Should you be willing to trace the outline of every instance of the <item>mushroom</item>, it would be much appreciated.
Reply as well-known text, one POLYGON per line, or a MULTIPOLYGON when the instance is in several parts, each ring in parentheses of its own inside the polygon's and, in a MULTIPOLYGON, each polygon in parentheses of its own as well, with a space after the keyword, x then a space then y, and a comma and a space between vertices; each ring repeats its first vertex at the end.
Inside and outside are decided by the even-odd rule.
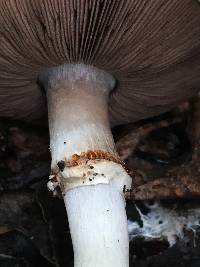
POLYGON ((197 92, 200 81, 200 7, 197 1, 189 0, 176 1, 166 0, 125 0, 121 1, 107 0, 0 0, 0 115, 27 120, 41 119, 46 113, 45 96, 41 88, 45 89, 47 97, 50 137, 50 147, 52 159, 49 187, 53 190, 57 185, 61 188, 68 216, 74 251, 75 267, 128 267, 128 252, 129 254, 127 223, 123 193, 131 187, 131 180, 117 154, 111 132, 112 126, 136 121, 166 111, 197 92))

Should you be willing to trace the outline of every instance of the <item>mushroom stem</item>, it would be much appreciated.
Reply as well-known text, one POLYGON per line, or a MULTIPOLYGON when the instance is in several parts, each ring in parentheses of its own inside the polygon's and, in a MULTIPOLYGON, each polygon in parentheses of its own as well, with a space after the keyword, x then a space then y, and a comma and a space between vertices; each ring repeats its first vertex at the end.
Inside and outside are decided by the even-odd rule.
POLYGON ((128 262, 129 248, 127 223, 123 193, 123 188, 130 188, 131 179, 122 166, 116 151, 112 135, 109 124, 107 106, 107 99, 109 91, 113 89, 114 83, 112 76, 101 70, 88 66, 78 64, 76 65, 65 65, 54 68, 43 74, 41 79, 47 90, 50 136, 50 143, 52 158, 52 171, 50 185, 59 184, 63 194, 68 217, 74 250, 75 262, 75 267, 128 267, 128 262))
POLYGON ((101 184, 94 186, 89 186, 72 189, 65 194, 64 199, 67 211, 73 245, 74 251, 74 266, 77 267, 129 267, 129 241, 127 229, 127 220, 125 210, 125 202, 123 197, 116 189, 112 183, 108 185, 101 184))

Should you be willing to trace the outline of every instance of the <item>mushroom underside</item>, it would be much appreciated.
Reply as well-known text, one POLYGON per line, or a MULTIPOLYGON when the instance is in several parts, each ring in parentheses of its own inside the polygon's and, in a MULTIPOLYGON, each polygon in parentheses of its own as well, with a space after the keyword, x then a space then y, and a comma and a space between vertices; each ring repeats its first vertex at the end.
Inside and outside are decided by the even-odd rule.
POLYGON ((156 0, 114 1, 63 1, 46 0, 36 1, 8 1, 3 0, 0 4, 0 39, 1 43, 0 50, 0 108, 1 116, 13 117, 28 120, 42 117, 46 112, 45 97, 37 83, 39 73, 47 68, 68 63, 81 63, 103 69, 115 77, 117 83, 109 99, 109 112, 112 125, 127 123, 155 115, 162 112, 166 111, 197 92, 200 81, 199 72, 200 49, 199 32, 200 17, 199 13, 200 7, 196 1, 185 0, 180 3, 173 1, 156 0))

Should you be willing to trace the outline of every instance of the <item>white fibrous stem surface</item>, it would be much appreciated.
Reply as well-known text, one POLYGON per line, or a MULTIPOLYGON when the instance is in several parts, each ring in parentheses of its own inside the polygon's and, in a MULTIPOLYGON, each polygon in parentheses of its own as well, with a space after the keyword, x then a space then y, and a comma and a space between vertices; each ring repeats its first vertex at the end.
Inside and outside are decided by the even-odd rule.
POLYGON ((64 159, 69 160, 72 154, 77 154, 91 150, 95 150, 99 149, 114 153, 115 153, 115 147, 109 124, 107 106, 107 102, 108 94, 114 82, 112 77, 102 71, 99 71, 94 68, 81 65, 66 65, 55 68, 48 72, 49 78, 47 84, 48 111, 49 117, 50 139, 50 146, 52 157, 52 168, 56 167, 57 162, 64 159))
MULTIPOLYGON (((84 163, 77 166, 71 166, 65 165, 61 170, 56 164, 61 161, 68 164, 74 155, 80 155, 89 151, 103 151, 108 153, 114 158, 118 158, 109 124, 108 115, 107 103, 109 91, 113 89, 114 83, 112 76, 101 70, 88 66, 78 64, 76 65, 65 65, 53 68, 41 75, 41 80, 47 92, 50 138, 50 147, 52 158, 52 162, 51 166, 52 172, 51 177, 55 174, 61 187, 68 216, 74 251, 75 261, 75 267, 128 267, 129 242, 125 204, 122 191, 131 187, 131 179, 121 164, 116 161, 101 159, 89 160, 84 163)), ((55 185, 51 182, 50 186, 53 190, 55 185)))
POLYGON ((64 198, 68 213, 68 217, 72 238, 74 251, 75 267, 129 267, 129 241, 127 229, 127 220, 125 210, 125 202, 122 196, 111 182, 109 185, 100 184, 95 186, 89 186, 77 188, 69 191, 64 198))
POLYGON ((141 237, 147 240, 151 240, 155 239, 168 241, 170 246, 174 245, 178 240, 187 240, 185 235, 185 231, 192 231, 194 235, 194 244, 195 242, 195 234, 197 229, 200 228, 200 208, 193 208, 185 209, 181 210, 176 208, 176 206, 167 207, 163 207, 159 202, 155 202, 152 206, 146 203, 146 207, 149 209, 149 213, 143 214, 139 207, 135 206, 140 216, 141 221, 142 225, 135 221, 128 220, 128 224, 129 234, 130 240, 135 240, 133 239, 141 237))

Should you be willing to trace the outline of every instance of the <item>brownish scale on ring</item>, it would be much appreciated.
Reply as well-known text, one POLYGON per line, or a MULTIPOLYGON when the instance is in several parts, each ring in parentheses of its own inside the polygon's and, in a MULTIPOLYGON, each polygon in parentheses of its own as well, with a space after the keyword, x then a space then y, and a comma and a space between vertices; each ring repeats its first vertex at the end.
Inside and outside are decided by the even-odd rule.
MULTIPOLYGON (((79 166, 85 164, 87 164, 87 161, 90 160, 98 161, 103 160, 111 161, 120 164, 128 173, 128 171, 124 162, 117 157, 113 155, 109 152, 101 150, 97 150, 91 151, 93 150, 89 150, 86 152, 82 152, 78 155, 79 154, 74 154, 72 155, 70 160, 68 161, 63 161, 63 160, 58 162, 57 165, 62 173, 65 167, 72 167, 79 166)), ((55 173, 54 170, 53 173, 55 173)))
POLYGON ((97 156, 95 152, 96 151, 90 151, 90 150, 86 153, 86 157, 90 160, 93 160, 97 158, 97 156))
POLYGON ((71 157, 73 161, 77 161, 80 157, 79 155, 75 154, 73 154, 72 157, 71 157))

